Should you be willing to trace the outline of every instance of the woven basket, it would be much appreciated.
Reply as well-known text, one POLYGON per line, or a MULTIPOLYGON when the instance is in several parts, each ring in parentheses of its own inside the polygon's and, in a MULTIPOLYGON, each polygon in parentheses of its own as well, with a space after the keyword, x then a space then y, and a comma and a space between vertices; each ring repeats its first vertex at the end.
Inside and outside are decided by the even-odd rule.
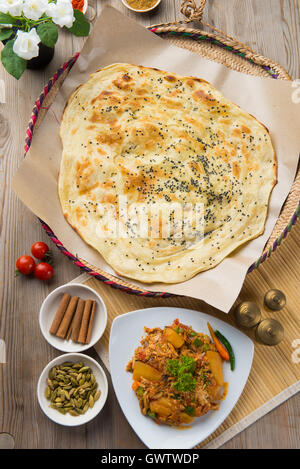
MULTIPOLYGON (((232 69, 249 74, 277 79, 289 80, 291 79, 286 70, 276 63, 257 53, 245 45, 214 27, 202 21, 202 16, 205 0, 201 1, 198 8, 193 0, 184 0, 181 6, 181 11, 188 19, 175 24, 164 24, 149 26, 149 30, 179 47, 185 48, 199 55, 223 64, 232 69), (211 33, 187 27, 186 24, 196 20, 212 29, 211 33)), ((257 261, 250 266, 248 273, 255 269, 270 256, 287 236, 299 217, 300 211, 300 171, 298 171, 296 178, 283 208, 262 255, 257 261)), ((92 276, 115 288, 134 294, 152 297, 167 297, 175 295, 164 292, 154 292, 142 289, 132 284, 97 268, 71 253, 62 244, 50 227, 40 220, 44 229, 60 251, 70 259, 73 263, 92 276)), ((27 132, 25 147, 25 157, 29 149, 34 133, 54 99, 68 73, 79 56, 79 52, 63 65, 44 88, 35 104, 27 132)))

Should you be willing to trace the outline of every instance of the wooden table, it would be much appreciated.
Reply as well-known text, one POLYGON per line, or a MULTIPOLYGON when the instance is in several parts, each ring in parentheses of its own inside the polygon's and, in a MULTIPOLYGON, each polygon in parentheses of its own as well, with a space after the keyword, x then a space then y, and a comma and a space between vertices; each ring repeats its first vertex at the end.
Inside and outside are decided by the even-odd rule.
MULTIPOLYGON (((0 298, 1 309, 0 338, 6 342, 7 359, 5 364, 0 364, 0 431, 13 435, 16 448, 143 448, 142 444, 129 426, 119 407, 110 384, 109 399, 101 416, 86 426, 70 429, 58 426, 46 418, 40 409, 36 399, 36 384, 42 368, 59 353, 47 344, 39 331, 38 314, 41 303, 48 293, 56 287, 71 280, 81 272, 54 248, 55 276, 49 284, 43 284, 36 280, 14 277, 15 261, 19 255, 30 252, 31 243, 38 240, 48 240, 35 216, 19 201, 11 190, 11 179, 23 157, 24 135, 34 102, 43 86, 62 63, 82 46, 84 39, 77 39, 67 34, 60 34, 54 59, 45 71, 27 72, 18 82, 9 76, 1 67, 0 76, 5 82, 6 104, 0 104, 0 260, 1 267, 0 298)), ((293 78, 300 77, 300 0, 209 0, 203 16, 205 21, 216 26, 249 45, 254 49, 284 66, 293 78)), ((300 448, 300 395, 298 394, 226 444, 224 448, 300 448)), ((93 2, 99 14, 103 4, 111 4, 144 25, 166 22, 182 19, 179 8, 181 0, 163 0, 160 7, 151 14, 138 15, 124 8, 120 0, 99 0, 93 2)), ((300 240, 300 223, 298 223, 290 236, 300 240)), ((291 282, 299 286, 299 274, 291 271, 291 282)), ((133 310, 136 297, 132 297, 133 310)), ((95 357, 95 351, 90 354, 95 357)))

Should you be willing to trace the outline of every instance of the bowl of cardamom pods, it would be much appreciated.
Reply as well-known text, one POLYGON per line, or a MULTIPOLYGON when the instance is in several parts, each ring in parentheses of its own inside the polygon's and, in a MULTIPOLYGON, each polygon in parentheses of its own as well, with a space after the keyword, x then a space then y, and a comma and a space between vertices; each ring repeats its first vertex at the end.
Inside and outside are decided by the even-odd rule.
POLYGON ((68 353, 60 356, 51 361, 43 370, 38 381, 37 388, 37 396, 39 404, 42 410, 48 418, 57 423, 66 426, 76 426, 85 424, 93 419, 97 416, 104 406, 107 398, 108 390, 108 384, 105 372, 97 361, 87 355, 80 353, 68 353))

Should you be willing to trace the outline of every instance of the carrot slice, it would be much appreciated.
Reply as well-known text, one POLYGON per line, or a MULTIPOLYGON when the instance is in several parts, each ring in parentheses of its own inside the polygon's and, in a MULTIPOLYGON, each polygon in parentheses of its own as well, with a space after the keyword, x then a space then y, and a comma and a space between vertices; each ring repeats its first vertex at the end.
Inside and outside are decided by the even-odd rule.
POLYGON ((132 390, 135 391, 137 390, 140 385, 140 382, 138 381, 134 381, 132 384, 132 390))
POLYGON ((216 348, 223 360, 228 361, 230 360, 230 357, 228 352, 224 346, 221 342, 217 337, 214 332, 210 324, 208 323, 207 323, 209 331, 216 348))

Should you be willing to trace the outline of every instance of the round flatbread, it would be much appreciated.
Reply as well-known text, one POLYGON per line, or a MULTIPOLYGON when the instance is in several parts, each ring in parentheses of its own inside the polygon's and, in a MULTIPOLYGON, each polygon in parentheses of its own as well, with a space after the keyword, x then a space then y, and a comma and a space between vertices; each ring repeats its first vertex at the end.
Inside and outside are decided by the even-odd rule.
POLYGON ((263 233, 272 189, 276 182, 277 165, 275 153, 268 130, 255 118, 227 99, 210 84, 199 78, 187 77, 147 67, 125 64, 113 64, 94 73, 86 83, 77 88, 68 101, 63 116, 60 131, 63 149, 59 179, 59 195, 63 212, 67 220, 85 241, 100 253, 117 274, 148 283, 155 282, 175 283, 185 281, 200 272, 214 267, 239 246, 263 233))

